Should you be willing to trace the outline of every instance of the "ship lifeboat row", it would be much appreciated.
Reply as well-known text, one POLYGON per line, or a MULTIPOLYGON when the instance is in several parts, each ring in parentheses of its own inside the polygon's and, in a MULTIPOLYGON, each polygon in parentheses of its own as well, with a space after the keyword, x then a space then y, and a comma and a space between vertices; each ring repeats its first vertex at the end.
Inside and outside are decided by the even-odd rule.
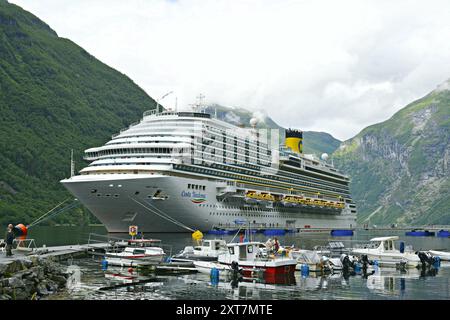
POLYGON ((250 200, 263 201, 273 202, 276 200, 274 195, 273 195, 266 193, 248 192, 246 194, 246 199, 249 199, 251 203, 252 201, 250 200))
POLYGON ((312 206, 327 207, 333 209, 343 209, 346 205, 340 201, 329 201, 322 199, 315 199, 307 198, 296 196, 284 196, 277 199, 274 195, 267 193, 259 193, 252 191, 248 191, 245 196, 246 202, 251 203, 259 202, 264 201, 271 202, 280 201, 283 205, 287 207, 300 206, 312 206))
POLYGON ((316 199, 306 198, 294 196, 284 196, 282 200, 282 203, 286 206, 295 206, 299 205, 308 206, 313 206, 326 207, 336 209, 343 209, 345 206, 343 202, 328 201, 323 199, 316 199))

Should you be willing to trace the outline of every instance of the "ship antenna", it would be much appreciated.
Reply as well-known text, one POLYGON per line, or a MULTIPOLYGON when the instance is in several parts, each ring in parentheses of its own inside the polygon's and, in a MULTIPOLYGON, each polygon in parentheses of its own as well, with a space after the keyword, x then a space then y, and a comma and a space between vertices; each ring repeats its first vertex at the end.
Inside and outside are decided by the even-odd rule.
POLYGON ((189 104, 192 108, 194 112, 202 112, 204 111, 203 106, 203 99, 206 97, 201 93, 196 97, 197 101, 195 104, 189 104))
POLYGON ((200 93, 197 97, 198 101, 197 105, 199 110, 199 112, 204 112, 203 104, 203 100, 205 97, 204 95, 200 93))
POLYGON ((159 101, 163 99, 167 96, 173 93, 173 91, 171 91, 165 94, 160 98, 155 101, 157 102, 156 109, 156 113, 159 113, 159 101))
POLYGON ((70 177, 73 177, 75 174, 75 164, 73 158, 73 149, 71 149, 71 170, 70 177))

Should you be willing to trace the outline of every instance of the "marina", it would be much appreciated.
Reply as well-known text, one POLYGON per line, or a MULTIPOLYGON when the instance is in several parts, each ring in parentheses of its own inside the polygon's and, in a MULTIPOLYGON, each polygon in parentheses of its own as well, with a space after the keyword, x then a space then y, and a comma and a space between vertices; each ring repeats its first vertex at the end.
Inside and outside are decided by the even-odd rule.
MULTIPOLYGON (((45 299, 226 299, 407 299, 450 299, 450 263, 443 258, 436 267, 431 266, 400 269, 395 266, 380 263, 369 265, 367 269, 360 265, 355 264, 349 269, 344 260, 340 267, 317 270, 298 264, 291 276, 274 279, 265 277, 263 272, 257 268, 248 273, 244 272, 234 275, 217 265, 217 279, 211 269, 201 272, 192 261, 171 261, 165 258, 161 261, 150 261, 130 267, 126 266, 105 265, 105 252, 125 249, 129 244, 130 235, 113 235, 102 232, 102 228, 92 228, 86 229, 61 227, 66 235, 65 241, 75 242, 81 239, 86 239, 88 243, 76 245, 43 246, 50 238, 45 227, 38 227, 30 232, 30 238, 35 240, 37 247, 34 251, 43 259, 55 261, 78 274, 78 278, 67 285, 65 289, 40 297, 45 299), (192 293, 190 288, 195 285, 196 290, 192 293)), ((345 255, 351 256, 357 248, 372 239, 383 240, 386 233, 378 230, 356 230, 353 237, 334 237, 330 235, 293 233, 278 237, 282 248, 295 248, 300 251, 316 252, 319 258, 327 257, 328 260, 345 255)), ((389 233, 398 235, 387 237, 396 242, 403 242, 418 252, 431 250, 438 254, 444 255, 450 251, 450 239, 439 237, 407 237, 400 230, 389 233)), ((160 239, 170 253, 167 257, 176 256, 176 252, 185 251, 187 243, 197 244, 190 234, 152 234, 151 239, 160 239)), ((233 246, 229 241, 237 241, 235 246, 244 248, 248 246, 232 235, 223 235, 219 241, 216 235, 207 236, 203 239, 205 246, 217 243, 220 253, 218 257, 223 263, 229 260, 223 254, 223 244, 228 242, 228 247, 233 246)), ((15 256, 11 258, 0 257, 0 266, 15 260, 29 259, 30 251, 15 250, 15 256)), ((261 233, 251 233, 253 242, 263 249, 267 237, 261 233)), ((239 268, 245 267, 244 263, 237 258, 239 268)), ((219 262, 205 262, 209 264, 219 262)))

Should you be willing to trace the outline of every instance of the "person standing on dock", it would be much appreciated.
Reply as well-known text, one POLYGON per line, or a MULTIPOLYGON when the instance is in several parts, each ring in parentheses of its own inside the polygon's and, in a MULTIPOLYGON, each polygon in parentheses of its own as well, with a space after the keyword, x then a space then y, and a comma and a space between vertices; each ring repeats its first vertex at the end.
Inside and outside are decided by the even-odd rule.
POLYGON ((274 250, 275 254, 277 253, 280 248, 280 244, 276 236, 274 239, 274 250))
POLYGON ((13 225, 11 224, 9 224, 5 235, 6 249, 5 247, 6 252, 6 256, 12 256, 12 248, 13 242, 15 237, 13 231, 13 225))

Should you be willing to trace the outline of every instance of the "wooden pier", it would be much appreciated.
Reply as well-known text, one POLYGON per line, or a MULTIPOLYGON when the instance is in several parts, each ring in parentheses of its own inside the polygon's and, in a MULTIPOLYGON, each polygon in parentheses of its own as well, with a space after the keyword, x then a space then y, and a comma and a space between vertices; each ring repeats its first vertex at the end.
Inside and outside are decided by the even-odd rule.
MULTIPOLYGON (((58 261, 95 254, 101 254, 108 250, 116 250, 121 249, 127 245, 127 242, 121 239, 117 241, 109 241, 101 242, 97 240, 93 240, 90 235, 88 244, 83 244, 73 245, 33 247, 27 246, 22 246, 18 243, 16 248, 12 250, 14 256, 10 257, 6 257, 6 253, 0 253, 0 265, 9 263, 20 260, 25 260, 33 256, 54 261, 58 261)), ((32 238, 27 240, 34 242, 32 238)), ((105 235, 100 237, 106 237, 105 235)))

